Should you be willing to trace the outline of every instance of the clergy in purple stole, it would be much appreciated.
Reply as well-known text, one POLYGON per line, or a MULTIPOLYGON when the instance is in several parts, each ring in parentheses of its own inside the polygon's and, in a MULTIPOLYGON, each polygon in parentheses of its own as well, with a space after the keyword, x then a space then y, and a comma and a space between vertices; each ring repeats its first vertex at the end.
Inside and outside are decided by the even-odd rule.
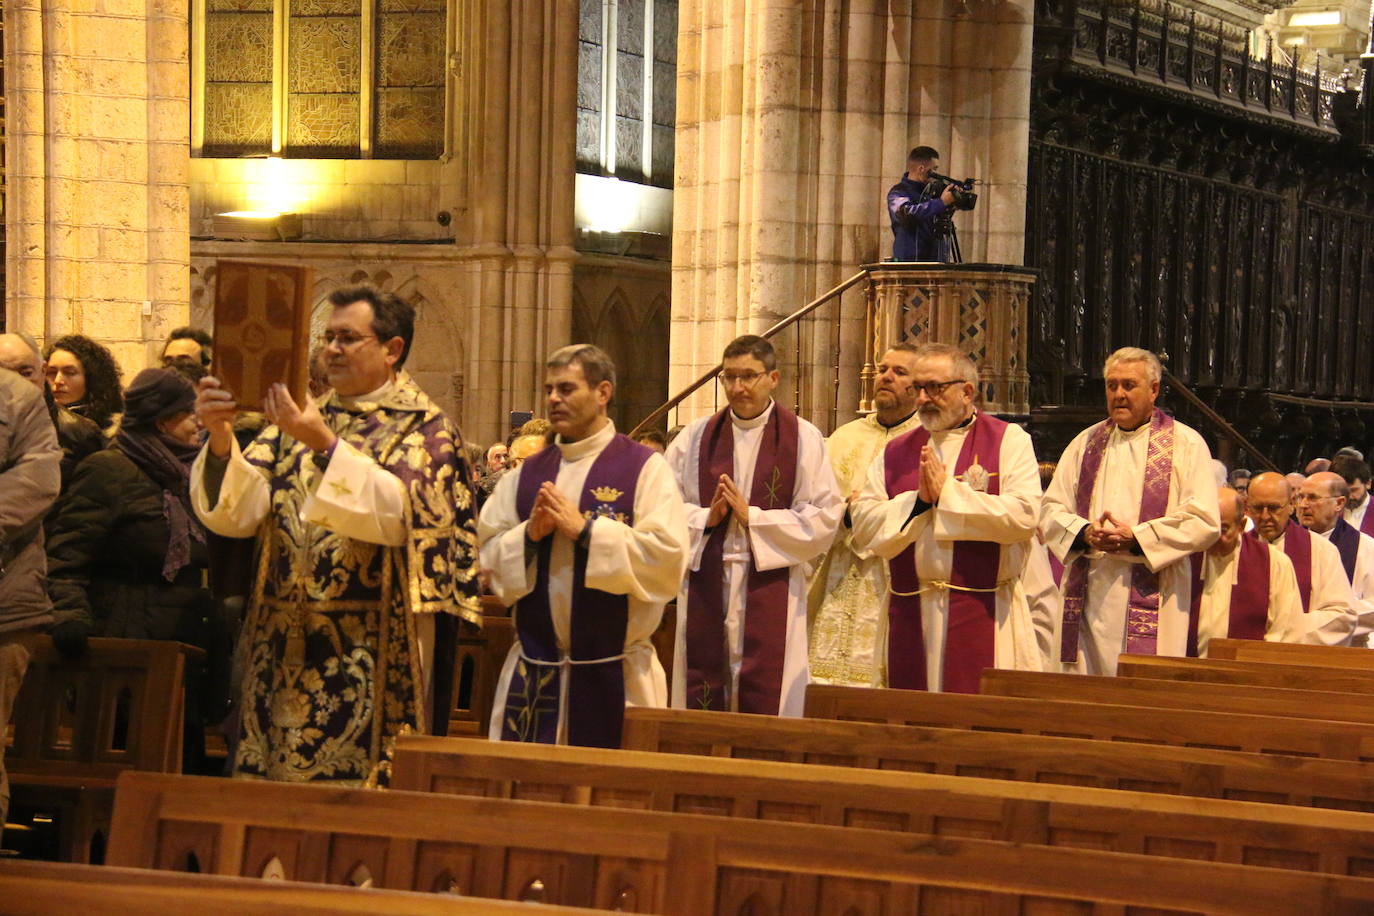
POLYGON ((605 410, 614 390, 614 366, 604 352, 590 345, 573 345, 554 352, 547 364, 548 415, 557 438, 503 477, 482 509, 478 529, 482 563, 497 597, 512 608, 517 638, 499 675, 488 734, 491 739, 618 748, 626 705, 663 706, 667 704, 666 676, 651 641, 666 602, 674 595, 686 567, 688 542, 684 506, 663 457, 617 433, 605 410))
POLYGON ((1350 487, 1341 475, 1329 471, 1310 474, 1300 487, 1296 501, 1296 513, 1301 524, 1316 537, 1325 539, 1337 549, 1345 576, 1351 591, 1351 606, 1356 616, 1356 624, 1352 636, 1352 645, 1365 646, 1374 619, 1374 540, 1348 523, 1344 516, 1345 503, 1349 497, 1350 487))
POLYGON ((1254 533, 1273 548, 1282 552, 1290 561, 1295 575, 1298 603, 1303 614, 1297 641, 1327 645, 1348 645, 1357 626, 1356 604, 1338 547, 1325 538, 1295 523, 1290 484, 1283 476, 1272 471, 1255 475, 1251 481, 1245 510, 1254 523, 1254 533))
MULTIPOLYGON (((863 492, 851 508, 856 546, 888 560, 890 586, 887 606, 886 687, 906 689, 976 693, 984 668, 1043 669, 1043 650, 1021 579, 1032 546, 1041 495, 1038 468, 1028 435, 1021 429, 976 410, 977 373, 974 364, 957 348, 931 343, 918 348, 912 378, 918 389, 918 413, 922 426, 890 442, 871 467, 863 492)), ((1041 621, 1046 642, 1053 621, 1041 621)))
POLYGON ((1283 551, 1271 547, 1257 535, 1244 533, 1245 516, 1239 494, 1227 486, 1218 490, 1221 534, 1214 546, 1191 557, 1192 589, 1189 616, 1188 656, 1207 657, 1209 642, 1217 638, 1296 641, 1302 637, 1302 608, 1292 564, 1283 551))
POLYGON ((666 455, 687 503, 693 551, 691 568, 679 596, 672 702, 677 707, 801 716, 808 677, 805 569, 830 547, 844 509, 819 430, 771 398, 779 377, 772 345, 753 335, 739 338, 726 347, 720 379, 730 407, 690 424, 671 444, 666 455))
POLYGON ((1120 653, 1177 656, 1186 655, 1191 601, 1191 567, 1185 558, 1212 545, 1219 535, 1219 513, 1210 452, 1200 434, 1155 407, 1162 370, 1155 354, 1136 348, 1122 348, 1109 356, 1104 366, 1108 419, 1081 432, 1064 451, 1044 500, 1040 526, 1047 546, 1066 566, 1062 583, 1063 615, 1058 661, 1068 671, 1113 675, 1120 653))

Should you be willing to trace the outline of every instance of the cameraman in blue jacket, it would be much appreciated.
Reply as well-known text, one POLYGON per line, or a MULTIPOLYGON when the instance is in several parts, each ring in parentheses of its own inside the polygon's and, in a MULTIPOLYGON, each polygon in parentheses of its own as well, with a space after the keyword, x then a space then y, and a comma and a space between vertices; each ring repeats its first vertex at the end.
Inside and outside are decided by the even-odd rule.
POLYGON ((938 196, 927 196, 927 176, 939 168, 939 153, 930 146, 916 146, 907 156, 907 170, 900 181, 888 191, 887 200, 894 238, 893 261, 928 261, 951 262, 950 240, 937 234, 936 225, 939 218, 951 211, 955 199, 952 186, 946 185, 938 196))

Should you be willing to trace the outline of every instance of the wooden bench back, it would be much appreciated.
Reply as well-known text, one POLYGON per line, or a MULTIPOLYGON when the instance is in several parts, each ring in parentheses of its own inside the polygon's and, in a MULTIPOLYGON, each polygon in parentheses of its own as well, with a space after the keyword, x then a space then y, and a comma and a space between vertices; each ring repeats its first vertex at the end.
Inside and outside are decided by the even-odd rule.
POLYGON ((913 773, 898 773, 734 759, 462 739, 408 736, 397 741, 393 788, 414 791, 846 826, 997 840, 1044 846, 1088 847, 1126 852, 1374 877, 1374 815, 1144 793, 913 773))
POLYGON ((31 774, 44 780, 66 777, 84 781, 109 782, 126 769, 177 773, 181 766, 185 671, 188 656, 201 650, 175 642, 96 638, 89 640, 87 652, 77 661, 64 660, 45 636, 36 645, 13 711, 12 746, 5 752, 5 765, 12 774, 31 774))
POLYGON ((643 811, 569 807, 533 802, 134 773, 120 776, 111 865, 178 869, 194 854, 205 871, 233 875, 281 871, 287 879, 340 883, 365 871, 379 887, 399 889, 455 889, 470 895, 682 916, 737 914, 1028 912, 1120 913, 1124 907, 1151 907, 1149 911, 1261 915, 1292 912, 1295 901, 1317 913, 1356 913, 1374 907, 1374 880, 1277 869, 893 832, 643 811))
POLYGON ((478 900, 451 895, 372 889, 365 892, 355 888, 175 872, 17 860, 0 861, 0 901, 7 916, 50 916, 55 913, 144 913, 165 916, 307 916, 414 914, 418 916, 542 916, 587 916, 600 911, 516 902, 478 900))
POLYGON ((1374 763, 1125 742, 1103 741, 963 729, 898 726, 862 722, 785 719, 700 711, 627 708, 622 747, 642 751, 919 772, 1161 793, 1374 812, 1374 763))
POLYGON ((483 599, 484 613, 482 630, 473 632, 465 626, 460 632, 456 648, 454 682, 454 706, 450 714, 448 733, 452 735, 486 735, 495 689, 502 666, 515 637, 512 619, 504 614, 505 609, 489 596, 483 599))
MULTIPOLYGON (((807 717, 951 728, 968 728, 1056 736, 1217 748, 1263 753, 1374 761, 1374 734, 1367 726, 1353 723, 1277 718, 1266 715, 1181 708, 1164 709, 1125 698, 1084 699, 1071 694, 1054 698, 944 694, 915 691, 810 685, 807 689, 807 717)), ((1127 679, 1088 678, 1078 675, 1056 676, 1065 681, 1117 680, 1128 684, 1127 679)))
POLYGON ((1326 691, 1368 696, 1374 693, 1374 669, 1368 670, 1277 663, 1250 660, 1192 659, 1123 655, 1118 665, 1118 677, 1145 678, 1199 683, 1278 688, 1288 690, 1326 691))
POLYGON ((1345 668, 1374 671, 1374 654, 1367 648, 1344 647, 1332 647, 1287 643, 1276 643, 1257 640, 1224 639, 1209 641, 1208 654, 1210 658, 1225 660, 1249 660, 1276 663, 1345 668))
POLYGON ((1363 724, 1365 728, 1374 723, 1374 706, 1366 697, 1328 691, 1308 691, 1268 687, 1210 684, 1203 690, 1192 684, 1145 678, 1109 677, 986 669, 981 678, 981 694, 993 696, 1069 700, 1090 703, 1107 703, 1161 708, 1261 714, 1267 716, 1363 724))

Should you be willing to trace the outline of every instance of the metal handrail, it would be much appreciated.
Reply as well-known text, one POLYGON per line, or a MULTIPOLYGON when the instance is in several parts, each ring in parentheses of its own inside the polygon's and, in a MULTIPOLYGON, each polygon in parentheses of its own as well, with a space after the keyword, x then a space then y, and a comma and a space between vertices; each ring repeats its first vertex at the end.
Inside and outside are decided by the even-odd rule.
MULTIPOLYGON (((775 324, 760 335, 765 338, 770 338, 788 327, 829 301, 837 297, 863 279, 868 275, 868 270, 862 270, 775 324)), ((719 363, 646 417, 631 431, 630 436, 634 437, 711 380, 721 371, 723 364, 719 363)))

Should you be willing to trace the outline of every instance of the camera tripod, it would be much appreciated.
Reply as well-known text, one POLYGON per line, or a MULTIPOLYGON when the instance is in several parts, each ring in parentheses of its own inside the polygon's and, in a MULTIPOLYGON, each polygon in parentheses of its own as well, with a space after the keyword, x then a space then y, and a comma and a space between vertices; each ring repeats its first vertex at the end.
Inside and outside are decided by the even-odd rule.
POLYGON ((934 234, 938 251, 948 251, 949 257, 947 263, 962 263, 962 257, 956 228, 953 223, 951 211, 948 211, 936 219, 934 234))

